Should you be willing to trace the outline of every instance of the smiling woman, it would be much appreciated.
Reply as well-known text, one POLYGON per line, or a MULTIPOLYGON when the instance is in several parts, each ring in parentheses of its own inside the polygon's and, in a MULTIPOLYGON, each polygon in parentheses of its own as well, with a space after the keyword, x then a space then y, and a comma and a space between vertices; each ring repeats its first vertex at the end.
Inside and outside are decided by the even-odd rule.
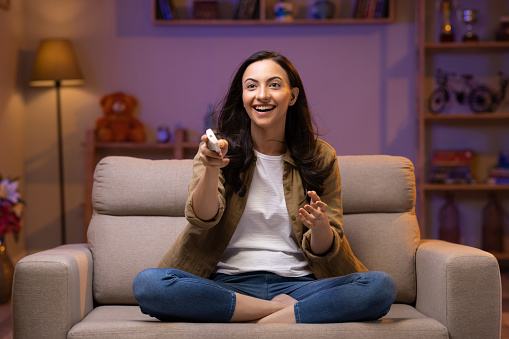
POLYGON ((246 59, 236 72, 218 117, 219 153, 207 147, 208 137, 204 135, 194 162, 185 214, 189 224, 159 263, 158 267, 140 272, 133 284, 134 294, 143 312, 164 321, 211 322, 306 323, 339 322, 378 319, 387 313, 395 298, 396 286, 391 276, 383 272, 369 272, 353 253, 343 232, 343 224, 340 175, 335 150, 316 136, 303 85, 298 73, 286 57, 270 51, 261 51, 246 59))

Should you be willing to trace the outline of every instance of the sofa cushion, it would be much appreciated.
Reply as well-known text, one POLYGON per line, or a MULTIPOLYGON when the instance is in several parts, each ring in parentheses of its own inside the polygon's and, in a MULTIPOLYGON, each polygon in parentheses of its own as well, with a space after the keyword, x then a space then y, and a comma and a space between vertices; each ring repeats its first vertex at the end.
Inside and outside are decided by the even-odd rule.
POLYGON ((392 275, 397 285, 396 302, 405 303, 414 303, 416 296, 416 280, 415 255, 420 237, 416 217, 413 213, 407 212, 405 213, 383 213, 349 214, 344 216, 344 231, 353 251, 359 260, 370 270, 377 270, 384 271, 392 275))
POLYGON ((162 322, 143 314, 137 306, 103 306, 96 308, 79 323, 69 330, 68 338, 117 338, 121 339, 138 338, 221 338, 286 338, 290 339, 307 338, 341 338, 362 339, 366 338, 389 339, 444 339, 449 338, 447 328, 435 319, 425 317, 411 306, 394 304, 387 315, 379 321, 327 324, 263 324, 259 325, 249 324, 176 323, 162 322))
POLYGON ((187 224, 187 220, 183 217, 139 216, 111 216, 94 213, 88 231, 88 238, 89 246, 94 258, 93 292, 95 301, 100 304, 136 304, 132 288, 132 283, 137 274, 144 269, 157 266, 160 259, 166 252, 174 240, 187 224))
POLYGON ((384 213, 393 212, 408 212, 413 210, 415 205, 416 190, 415 185, 414 167, 411 161, 404 157, 380 155, 364 155, 362 156, 342 156, 338 157, 338 163, 342 180, 342 195, 344 214, 359 213, 367 213, 380 212, 384 213))
POLYGON ((188 159, 176 161, 172 160, 152 160, 116 156, 103 158, 96 167, 94 174, 94 180, 92 196, 92 202, 94 211, 101 214, 142 216, 147 215, 170 216, 178 217, 184 215, 184 209, 188 194, 188 184, 192 175, 192 160, 188 159))

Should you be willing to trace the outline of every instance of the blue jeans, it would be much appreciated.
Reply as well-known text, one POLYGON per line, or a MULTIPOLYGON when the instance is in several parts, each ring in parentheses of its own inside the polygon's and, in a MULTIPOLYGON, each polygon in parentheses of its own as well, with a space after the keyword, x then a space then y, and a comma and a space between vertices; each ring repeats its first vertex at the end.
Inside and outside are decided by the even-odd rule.
POLYGON ((377 271, 361 272, 335 278, 315 279, 313 275, 295 278, 282 277, 268 272, 254 272, 236 275, 214 274, 207 280, 176 269, 152 268, 140 272, 133 282, 133 290, 142 312, 163 321, 182 322, 229 322, 234 314, 237 293, 266 300, 270 300, 279 294, 287 294, 298 301, 294 304, 296 323, 330 323, 375 320, 387 314, 395 298, 397 285, 389 274, 377 271))

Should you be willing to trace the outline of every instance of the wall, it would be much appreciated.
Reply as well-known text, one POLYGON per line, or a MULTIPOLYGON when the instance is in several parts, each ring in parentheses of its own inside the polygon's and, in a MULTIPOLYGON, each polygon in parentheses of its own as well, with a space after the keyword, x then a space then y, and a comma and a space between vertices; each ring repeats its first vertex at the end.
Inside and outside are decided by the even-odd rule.
MULTIPOLYGON (((208 105, 220 99, 237 65, 256 50, 269 49, 281 52, 291 59, 302 76, 311 106, 324 133, 323 137, 341 154, 386 154, 406 156, 413 160, 415 148, 414 79, 415 62, 413 2, 397 1, 397 23, 386 25, 291 26, 253 27, 185 27, 154 26, 151 21, 151 0, 23 0, 26 44, 24 66, 28 73, 23 82, 27 83, 38 42, 43 38, 66 37, 72 40, 86 80, 86 86, 62 88, 62 98, 68 242, 82 242, 84 228, 83 213, 84 151, 82 146, 86 130, 93 128, 94 122, 101 114, 98 102, 101 95, 121 90, 136 96, 140 103, 136 114, 146 125, 151 140, 155 139, 154 131, 159 125, 184 126, 202 133, 204 115, 208 105)), ((58 183, 55 118, 56 113, 54 88, 26 88, 25 160, 26 178, 26 196, 31 208, 27 209, 26 246, 33 251, 59 245, 58 183)))
MULTIPOLYGON (((23 42, 22 11, 21 2, 13 1, 9 10, 0 9, 0 133, 0 173, 3 177, 20 178, 20 191, 24 193, 23 187, 24 167, 24 107, 20 79, 23 67, 20 63, 20 52, 23 42)), ((24 254, 24 241, 22 235, 19 241, 15 242, 13 236, 8 234, 5 238, 10 256, 14 260, 24 254)))

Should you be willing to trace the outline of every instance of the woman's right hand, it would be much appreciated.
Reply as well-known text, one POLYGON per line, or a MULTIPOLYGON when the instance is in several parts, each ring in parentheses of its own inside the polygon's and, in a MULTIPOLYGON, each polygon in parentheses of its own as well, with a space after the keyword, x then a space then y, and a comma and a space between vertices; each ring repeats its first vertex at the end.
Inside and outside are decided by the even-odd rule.
POLYGON ((201 177, 193 193, 193 205, 194 211, 197 217, 203 220, 210 220, 217 214, 219 206, 218 197, 218 178, 220 169, 228 165, 230 159, 224 158, 228 150, 228 143, 225 139, 218 140, 221 151, 221 153, 218 153, 209 149, 207 145, 208 141, 206 134, 201 137, 202 142, 200 145, 199 150, 199 156, 205 168, 201 177))
POLYGON ((200 139, 204 142, 200 144, 199 150, 200 154, 199 155, 205 167, 212 169, 220 169, 228 165, 230 160, 224 156, 228 153, 228 142, 223 139, 217 140, 222 153, 218 153, 214 151, 209 149, 207 145, 208 143, 208 139, 206 133, 200 139))

